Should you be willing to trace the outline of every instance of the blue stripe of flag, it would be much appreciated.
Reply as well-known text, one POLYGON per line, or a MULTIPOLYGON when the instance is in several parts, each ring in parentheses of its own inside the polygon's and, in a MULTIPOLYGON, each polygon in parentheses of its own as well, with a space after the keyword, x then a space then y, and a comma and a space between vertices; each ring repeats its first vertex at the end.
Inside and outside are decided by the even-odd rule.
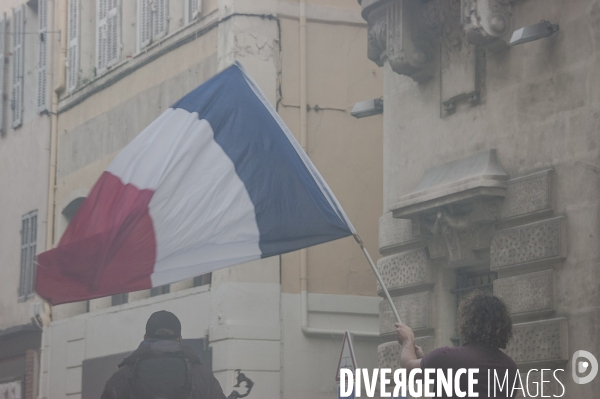
POLYGON ((249 85, 239 67, 233 65, 205 83, 174 104, 172 108, 179 108, 198 113, 200 119, 206 119, 213 129, 216 141, 235 165, 236 172, 243 182, 255 208, 256 220, 260 234, 259 246, 263 257, 269 257, 352 235, 351 229, 340 217, 327 200, 308 169, 280 126, 249 85))

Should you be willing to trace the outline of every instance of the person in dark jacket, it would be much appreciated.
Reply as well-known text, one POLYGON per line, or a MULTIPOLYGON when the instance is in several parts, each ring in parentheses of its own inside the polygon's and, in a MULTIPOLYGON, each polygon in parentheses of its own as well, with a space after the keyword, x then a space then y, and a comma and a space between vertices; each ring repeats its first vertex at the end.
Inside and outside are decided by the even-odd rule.
MULTIPOLYGON (((465 298, 459 305, 457 323, 457 332, 465 344, 460 347, 444 347, 436 349, 425 355, 420 347, 415 345, 414 334, 410 328, 404 324, 396 323, 397 340, 402 346, 399 364, 409 372, 414 369, 421 369, 452 370, 453 374, 459 369, 479 369, 478 380, 474 387, 479 399, 489 398, 488 393, 488 384, 493 384, 494 371, 502 380, 507 374, 509 383, 505 389, 498 391, 496 395, 490 394, 497 399, 507 398, 515 398, 516 392, 511 389, 517 373, 517 365, 510 357, 499 349, 505 349, 512 335, 512 322, 510 314, 505 305, 499 298, 488 294, 481 290, 476 290, 465 298), (489 370, 492 381, 488 382, 488 371, 489 370)), ((467 392, 467 376, 463 374, 460 379, 460 387, 462 392, 467 392)), ((443 390, 443 395, 434 397, 453 398, 456 396, 446 396, 443 390)), ((437 386, 433 386, 432 392, 437 393, 437 386)))
POLYGON ((181 324, 179 320, 173 313, 165 311, 159 311, 152 314, 147 322, 144 340, 135 351, 118 365, 118 369, 106 383, 101 399, 144 399, 136 398, 131 389, 131 384, 136 364, 141 358, 171 354, 182 357, 188 360, 191 367, 191 392, 190 399, 226 399, 219 383, 210 370, 202 365, 198 356, 192 349, 182 344, 181 329, 181 324))

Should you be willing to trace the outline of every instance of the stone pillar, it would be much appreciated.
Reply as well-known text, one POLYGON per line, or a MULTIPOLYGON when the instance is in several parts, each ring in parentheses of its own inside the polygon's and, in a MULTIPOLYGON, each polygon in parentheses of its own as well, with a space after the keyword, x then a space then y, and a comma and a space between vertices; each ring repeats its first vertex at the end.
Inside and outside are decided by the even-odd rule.
MULTIPOLYGON (((435 347, 433 307, 433 292, 435 277, 435 272, 424 247, 424 241, 413 235, 412 221, 403 219, 394 219, 391 213, 387 213, 380 218, 380 237, 379 241, 380 253, 385 256, 379 260, 377 265, 383 280, 391 294, 402 321, 414 329, 417 343, 427 352, 435 347)), ((379 366, 383 368, 400 368, 399 362, 401 347, 396 341, 394 324, 396 320, 388 301, 384 299, 380 304, 380 335, 388 341, 378 346, 379 366)), ((382 288, 378 285, 378 293, 383 296, 382 288)))
MULTIPOLYGON (((232 392, 235 379, 235 370, 239 369, 256 383, 251 394, 265 399, 279 398, 281 393, 281 367, 280 350, 281 346, 279 257, 274 257, 212 272, 211 293, 211 320, 209 330, 209 339, 213 352, 213 372, 226 393, 232 392)), ((219 71, 227 68, 236 60, 241 62, 272 104, 276 102, 279 67, 279 27, 276 19, 259 17, 263 15, 273 15, 277 7, 277 1, 219 0, 219 19, 225 21, 218 26, 217 60, 219 71)))

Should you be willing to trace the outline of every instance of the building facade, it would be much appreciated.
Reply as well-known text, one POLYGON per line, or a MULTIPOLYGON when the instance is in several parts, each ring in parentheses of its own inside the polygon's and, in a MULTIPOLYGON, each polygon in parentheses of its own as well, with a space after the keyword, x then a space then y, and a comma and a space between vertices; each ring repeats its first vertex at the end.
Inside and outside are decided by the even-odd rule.
POLYGON ((49 88, 52 84, 52 34, 49 0, 27 1, 8 0, 0 2, 0 186, 2 190, 0 197, 0 252, 2 259, 0 301, 0 396, 11 398, 37 398, 42 325, 43 301, 34 293, 35 255, 46 248, 47 224, 49 154, 51 123, 51 95, 49 88))
MULTIPOLYGON (((242 62, 301 143, 338 198, 373 255, 377 252, 377 221, 382 212, 382 116, 356 120, 349 113, 356 101, 381 97, 382 72, 362 55, 367 45, 367 26, 356 3, 336 0, 294 1, 258 0, 54 0, 54 23, 60 34, 56 39, 55 123, 50 138, 50 155, 56 158, 49 172, 56 184, 49 201, 54 210, 51 231, 52 245, 57 245, 64 230, 100 174, 121 149, 174 102, 237 59, 242 62)), ((376 367, 379 337, 377 326, 379 300, 374 277, 362 253, 351 237, 302 251, 218 271, 208 275, 151 290, 56 306, 51 311, 52 322, 44 329, 40 373, 40 398, 96 398, 121 357, 134 350, 142 339, 147 318, 154 311, 164 309, 174 312, 182 320, 182 336, 211 368, 227 395, 234 389, 236 369, 255 382, 251 398, 325 398, 336 394, 335 374, 344 330, 354 331, 357 356, 363 367, 376 367)))
MULTIPOLYGON (((483 288, 503 298, 513 317, 514 335, 506 351, 524 372, 535 369, 529 382, 532 396, 543 369, 565 369, 559 375, 568 398, 597 396, 600 380, 578 385, 571 376, 576 374, 573 354, 580 350, 600 354, 600 254, 597 242, 600 231, 599 207, 600 89, 600 1, 528 0, 517 1, 441 0, 361 0, 362 15, 369 25, 367 57, 382 68, 384 79, 384 213, 380 220, 380 267, 403 320, 412 327, 424 348, 461 344, 455 332, 457 302, 473 288, 483 288), (526 43, 509 46, 514 30, 541 22, 547 20, 546 31, 526 43)), ((394 340, 393 317, 385 300, 380 307, 380 332, 387 342, 378 347, 380 367, 397 367, 400 347, 394 340)), ((544 395, 561 395, 561 385, 544 382, 544 395)))

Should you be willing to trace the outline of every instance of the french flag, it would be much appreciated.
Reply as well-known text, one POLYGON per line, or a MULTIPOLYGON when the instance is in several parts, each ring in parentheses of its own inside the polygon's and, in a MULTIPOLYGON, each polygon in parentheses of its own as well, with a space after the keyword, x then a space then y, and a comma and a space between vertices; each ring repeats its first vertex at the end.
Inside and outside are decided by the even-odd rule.
POLYGON ((324 180, 257 85, 238 62, 187 94, 161 115, 122 150, 100 177, 66 230, 57 247, 39 255, 36 280, 36 291, 53 305, 90 299, 164 285, 244 262, 281 254, 352 235, 355 230, 324 180))

